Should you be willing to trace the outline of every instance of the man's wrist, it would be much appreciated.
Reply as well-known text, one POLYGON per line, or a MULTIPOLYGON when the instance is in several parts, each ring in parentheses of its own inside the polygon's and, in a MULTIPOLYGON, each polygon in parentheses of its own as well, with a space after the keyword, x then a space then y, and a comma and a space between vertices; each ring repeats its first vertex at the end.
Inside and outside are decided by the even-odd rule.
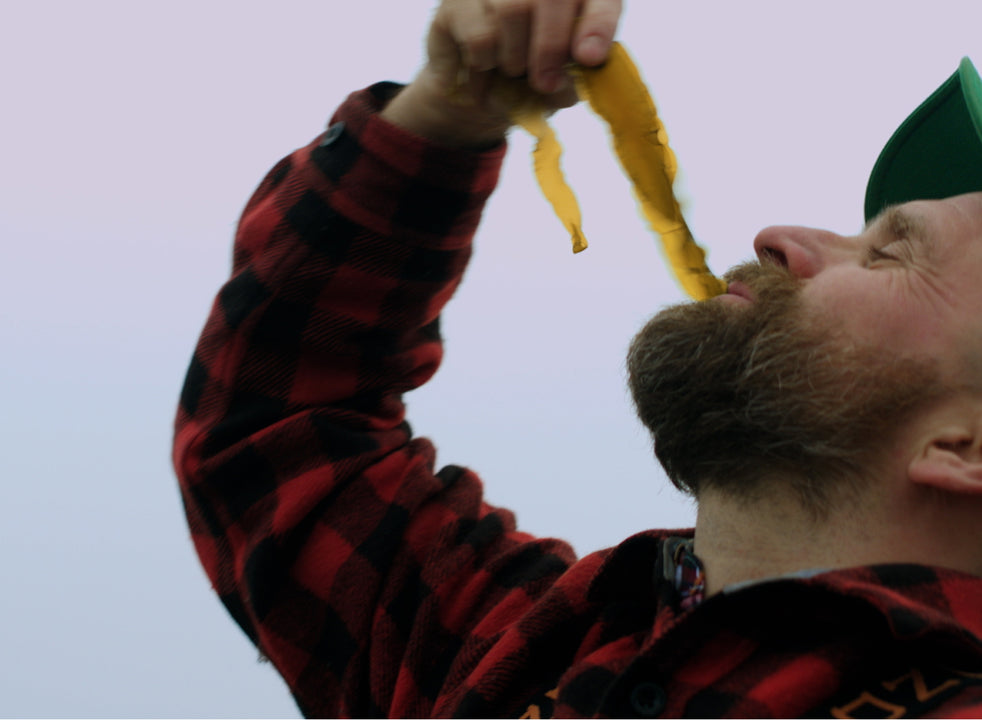
POLYGON ((382 118, 416 135, 437 144, 452 148, 471 150, 482 150, 491 148, 502 142, 511 123, 507 117, 495 114, 480 106, 453 98, 435 83, 420 76, 391 100, 381 113, 382 118))

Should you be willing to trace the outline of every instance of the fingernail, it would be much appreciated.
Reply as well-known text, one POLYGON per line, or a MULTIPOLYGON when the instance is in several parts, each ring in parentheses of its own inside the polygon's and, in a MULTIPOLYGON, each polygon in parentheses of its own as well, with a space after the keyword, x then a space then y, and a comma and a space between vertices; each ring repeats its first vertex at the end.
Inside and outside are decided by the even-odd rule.
POLYGON ((585 38, 579 43, 577 55, 580 62, 586 64, 594 64, 598 63, 603 59, 604 47, 603 41, 597 35, 592 35, 585 38))

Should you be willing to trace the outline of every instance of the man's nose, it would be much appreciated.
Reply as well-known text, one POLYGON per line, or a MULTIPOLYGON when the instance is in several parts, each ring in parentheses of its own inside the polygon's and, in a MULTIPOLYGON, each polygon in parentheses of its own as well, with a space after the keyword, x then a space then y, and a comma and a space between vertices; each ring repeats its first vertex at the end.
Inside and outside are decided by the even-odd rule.
POLYGON ((788 269, 795 276, 802 279, 812 278, 829 266, 846 261, 855 256, 855 249, 849 239, 829 231, 811 228, 794 226, 772 226, 760 231, 754 241, 754 248, 759 260, 777 263, 788 269))

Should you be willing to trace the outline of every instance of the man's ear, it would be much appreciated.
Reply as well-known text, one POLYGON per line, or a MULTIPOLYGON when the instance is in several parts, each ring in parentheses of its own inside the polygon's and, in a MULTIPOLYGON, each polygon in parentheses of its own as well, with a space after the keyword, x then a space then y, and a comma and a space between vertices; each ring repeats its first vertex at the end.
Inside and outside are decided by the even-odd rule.
POLYGON ((950 430, 928 439, 908 467, 908 477, 910 481, 925 486, 929 486, 945 492, 967 495, 982 495, 982 438, 973 437, 972 433, 964 431, 954 431, 950 430))

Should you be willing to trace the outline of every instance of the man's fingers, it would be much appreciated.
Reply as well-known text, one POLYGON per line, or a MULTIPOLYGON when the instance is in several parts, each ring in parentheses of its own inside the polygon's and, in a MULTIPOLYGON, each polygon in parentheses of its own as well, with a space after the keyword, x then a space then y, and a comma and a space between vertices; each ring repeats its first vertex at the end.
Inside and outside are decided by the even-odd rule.
POLYGON ((571 0, 540 0, 534 7, 529 45, 529 74, 532 87, 539 92, 548 94, 560 90, 565 78, 563 68, 571 57, 571 42, 574 29, 580 9, 580 2, 571 0))
POLYGON ((611 44, 616 33, 618 23, 622 10, 622 0, 586 0, 583 4, 582 13, 577 26, 571 54, 574 61, 587 66, 599 65, 605 60, 611 44))
POLYGON ((622 0, 443 0, 434 25, 443 30, 445 40, 454 44, 463 65, 471 70, 481 72, 497 68, 508 75, 517 76, 528 72, 532 86, 540 92, 554 92, 561 84, 562 68, 571 59, 586 66, 603 63, 613 39, 622 10, 622 0))
MULTIPOLYGON (((443 0, 433 24, 430 45, 430 69, 449 87, 458 86, 462 77, 474 79, 492 71, 513 77, 527 75, 530 91, 546 96, 554 95, 569 86, 565 68, 571 60, 587 65, 597 65, 604 62, 612 42, 622 8, 622 0, 443 0)), ((483 96, 477 83, 467 81, 468 90, 483 96)), ((557 105, 565 104, 565 97, 557 105)))
POLYGON ((470 70, 481 72, 493 69, 497 66, 498 31, 495 19, 489 12, 484 0, 454 0, 454 2, 445 2, 441 9, 447 13, 447 26, 451 39, 457 46, 462 64, 470 70))
POLYGON ((515 77, 525 74, 527 70, 529 50, 529 40, 531 28, 531 20, 528 8, 528 3, 523 0, 508 0, 500 2, 495 9, 500 35, 500 41, 498 47, 500 68, 507 75, 515 77))

